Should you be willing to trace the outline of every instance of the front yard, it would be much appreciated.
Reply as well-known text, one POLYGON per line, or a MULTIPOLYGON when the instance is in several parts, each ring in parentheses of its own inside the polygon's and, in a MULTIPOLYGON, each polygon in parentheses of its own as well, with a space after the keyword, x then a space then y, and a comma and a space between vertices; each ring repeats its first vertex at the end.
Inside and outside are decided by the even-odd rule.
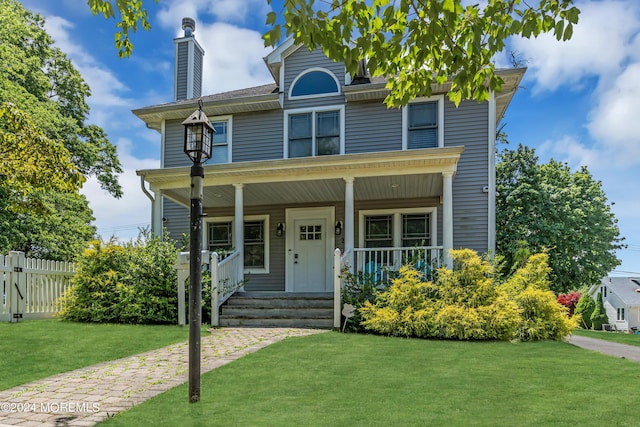
MULTIPOLYGON (((308 337, 287 339, 203 375, 201 403, 188 404, 186 383, 104 422, 106 426, 189 425, 332 426, 373 425, 520 426, 559 425, 637 425, 638 416, 633 402, 620 401, 620 396, 635 396, 640 378, 640 364, 588 351, 560 342, 511 343, 507 342, 465 342, 410 339, 330 332, 308 337)), ((0 390, 61 372, 187 340, 189 329, 170 326, 139 326, 82 324, 58 321, 32 321, 19 324, 0 323, 0 390)))
POLYGON ((633 402, 621 402, 620 396, 635 396, 640 375, 640 364, 594 353, 560 342, 513 343, 503 342, 462 342, 409 339, 334 333, 288 339, 205 374, 202 379, 202 402, 195 404, 187 403, 187 385, 175 388, 105 422, 106 426, 146 426, 152 419, 155 426, 194 425, 282 426, 431 425, 455 426, 628 425, 637 425, 638 414, 633 402))
POLYGON ((124 357, 188 340, 188 329, 174 326, 126 325, 94 324, 78 323, 55 320, 37 320, 18 323, 0 323, 0 391, 5 389, 60 373, 99 363, 124 357))

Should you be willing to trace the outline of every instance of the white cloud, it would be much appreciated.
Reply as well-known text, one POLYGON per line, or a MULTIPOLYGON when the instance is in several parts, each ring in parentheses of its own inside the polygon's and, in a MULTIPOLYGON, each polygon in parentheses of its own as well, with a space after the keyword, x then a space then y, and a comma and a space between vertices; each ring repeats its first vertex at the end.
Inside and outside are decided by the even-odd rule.
POLYGON ((582 166, 587 166, 591 169, 599 166, 602 159, 602 153, 595 149, 587 147, 574 136, 566 135, 557 140, 548 140, 541 144, 536 151, 543 161, 550 158, 567 163, 571 168, 576 169, 582 166))
POLYGON ((198 39, 205 50, 204 63, 204 70, 203 93, 207 94, 221 92, 274 82, 262 58, 268 54, 269 50, 265 48, 261 36, 258 32, 222 23, 217 23, 197 30, 198 39))
POLYGON ((159 167, 159 159, 142 159, 134 157, 131 153, 131 141, 126 139, 119 139, 117 143, 118 149, 118 155, 124 170, 123 174, 118 178, 124 193, 122 199, 116 199, 101 189, 99 184, 95 178, 88 179, 81 192, 87 197, 96 219, 95 223, 102 238, 109 239, 113 234, 124 240, 137 237, 138 229, 149 225, 151 214, 151 201, 142 193, 140 180, 135 171, 139 169, 151 169, 159 167))
POLYGON ((575 26, 573 38, 566 42, 558 42, 553 35, 547 34, 534 39, 515 38, 512 42, 513 49, 523 54, 530 66, 529 77, 534 79, 536 83, 534 91, 554 90, 563 84, 572 85, 580 84, 585 77, 593 76, 598 77, 615 75, 626 63, 630 54, 638 55, 633 45, 639 41, 633 39, 638 34, 640 18, 640 3, 636 0, 622 0, 618 1, 597 2, 589 1, 577 2, 576 6, 581 9, 580 22, 575 26))
POLYGON ((182 35, 180 25, 183 17, 189 17, 196 20, 196 32, 198 32, 200 27, 200 21, 203 21, 205 15, 209 15, 220 21, 230 22, 240 24, 245 23, 248 17, 257 15, 266 18, 267 13, 271 10, 266 0, 218 0, 214 2, 210 0, 170 0, 162 5, 162 9, 158 12, 157 17, 161 25, 166 28, 172 29, 176 28, 176 35, 182 35))
POLYGON ((640 117, 638 113, 640 109, 640 62, 628 66, 614 81, 601 84, 601 92, 594 107, 589 116, 588 129, 595 138, 603 143, 606 148, 616 153, 617 164, 640 164, 640 117))

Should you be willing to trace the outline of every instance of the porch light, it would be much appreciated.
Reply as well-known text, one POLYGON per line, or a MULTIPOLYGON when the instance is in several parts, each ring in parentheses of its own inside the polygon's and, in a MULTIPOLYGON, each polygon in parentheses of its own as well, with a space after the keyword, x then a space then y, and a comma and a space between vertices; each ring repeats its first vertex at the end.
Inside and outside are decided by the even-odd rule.
POLYGON ((191 181, 190 222, 190 270, 189 293, 189 402, 194 403, 200 401, 201 365, 201 353, 200 348, 202 291, 201 280, 201 254, 202 238, 201 234, 203 213, 202 204, 204 169, 201 163, 212 157, 212 141, 215 130, 202 110, 203 105, 202 100, 198 100, 199 109, 193 113, 182 123, 185 128, 184 139, 184 151, 193 163, 190 173, 191 181))
POLYGON ((342 233, 343 225, 342 221, 337 221, 335 225, 335 235, 341 235, 342 233))
POLYGON ((285 226, 284 223, 278 223, 276 229, 276 236, 281 237, 283 236, 285 230, 285 226))
POLYGON ((212 142, 215 131, 202 109, 203 105, 202 100, 198 100, 199 109, 195 111, 186 119, 181 123, 185 127, 184 142, 184 151, 194 164, 210 159, 212 155, 212 142))

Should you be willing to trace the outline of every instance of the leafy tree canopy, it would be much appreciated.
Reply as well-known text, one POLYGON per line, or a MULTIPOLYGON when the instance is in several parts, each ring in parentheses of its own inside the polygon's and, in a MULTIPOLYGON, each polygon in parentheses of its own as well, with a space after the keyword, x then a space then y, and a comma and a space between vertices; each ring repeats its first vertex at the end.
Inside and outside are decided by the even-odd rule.
MULTIPOLYGON (((386 100, 388 106, 399 106, 418 96, 429 96, 432 92, 432 84, 443 84, 452 79, 450 99, 457 104, 463 99, 489 100, 490 91, 499 91, 503 80, 495 74, 494 56, 505 49, 506 38, 517 35, 528 38, 551 32, 559 41, 572 38, 574 24, 578 22, 580 12, 573 4, 573 0, 488 0, 465 6, 463 0, 334 0, 318 2, 311 0, 285 0, 282 10, 268 14, 266 21, 272 28, 263 35, 266 46, 275 46, 281 41, 283 34, 312 49, 319 45, 330 59, 345 62, 348 72, 355 76, 361 59, 367 58, 367 71, 373 76, 387 76, 390 93, 386 100)), ((141 0, 88 0, 93 13, 117 20, 116 46, 121 57, 130 55, 133 47, 129 38, 129 31, 136 32, 139 23, 145 29, 150 28, 148 13, 141 0)))
POLYGON ((11 250, 16 250, 24 252, 29 256, 44 259, 66 261, 75 261, 95 234, 95 227, 90 224, 94 218, 85 196, 74 192, 68 193, 33 190, 29 198, 43 208, 36 212, 31 211, 17 212, 13 211, 7 206, 10 200, 6 195, 8 188, 0 186, 0 254, 6 253, 11 250))
MULTIPOLYGON (((85 177, 96 176, 105 190, 119 198, 123 193, 116 176, 122 171, 115 148, 108 139, 105 132, 98 126, 84 124, 89 111, 86 101, 91 91, 67 56, 53 45, 53 41, 44 28, 44 18, 23 8, 17 0, 0 0, 0 80, 0 100, 12 103, 13 107, 2 107, 6 118, 10 109, 12 123, 2 122, 0 128, 6 134, 23 135, 38 128, 38 137, 42 142, 42 135, 51 140, 61 142, 74 166, 69 168, 68 179, 78 172, 85 177), (27 120, 19 117, 31 117, 27 128, 19 129, 27 120)), ((43 169, 39 178, 44 181, 51 179, 46 173, 49 169, 43 169)), ((60 155, 51 159, 55 165, 66 154, 60 151, 60 155)), ((71 187, 78 183, 78 178, 70 179, 71 187)), ((5 149, 21 148, 18 143, 5 149)), ((52 147, 56 144, 46 143, 52 147)))
POLYGON ((534 150, 521 145, 515 150, 504 150, 500 155, 496 170, 497 188, 496 207, 497 251, 505 257, 506 264, 515 268, 527 253, 546 251, 549 256, 549 264, 551 268, 551 287, 557 294, 597 283, 620 263, 615 252, 623 246, 617 222, 599 181, 595 181, 585 166, 574 172, 565 164, 553 160, 545 164, 539 164, 534 150))

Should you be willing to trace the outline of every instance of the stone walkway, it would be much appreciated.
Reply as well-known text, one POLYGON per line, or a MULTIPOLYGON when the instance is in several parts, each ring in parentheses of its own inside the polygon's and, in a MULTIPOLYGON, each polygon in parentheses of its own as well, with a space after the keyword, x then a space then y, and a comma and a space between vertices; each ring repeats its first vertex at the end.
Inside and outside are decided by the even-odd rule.
MULTIPOLYGON (((137 355, 68 372, 0 392, 0 426, 92 426, 103 420, 172 388, 188 381, 188 343, 184 342, 137 355)), ((201 337, 201 372, 204 373, 291 336, 303 336, 326 331, 322 330, 287 328, 225 328, 212 330, 211 335, 201 337)))

